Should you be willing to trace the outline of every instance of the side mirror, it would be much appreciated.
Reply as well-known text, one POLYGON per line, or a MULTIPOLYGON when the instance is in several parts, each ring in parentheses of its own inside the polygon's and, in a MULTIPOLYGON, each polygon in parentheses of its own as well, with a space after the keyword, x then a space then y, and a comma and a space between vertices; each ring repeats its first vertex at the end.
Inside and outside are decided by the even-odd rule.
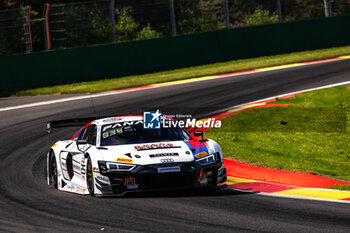
POLYGON ((199 137, 199 136, 203 137, 203 131, 201 130, 199 131, 195 131, 194 134, 195 137, 199 137))
POLYGON ((86 145, 87 144, 87 140, 77 140, 76 142, 77 148, 78 150, 84 154, 85 154, 84 151, 82 151, 79 147, 79 145, 86 145))
POLYGON ((198 131, 195 131, 193 135, 195 136, 193 137, 201 137, 199 141, 202 142, 208 141, 204 139, 203 136, 203 131, 201 130, 198 131))
POLYGON ((77 140, 76 143, 78 145, 86 145, 87 144, 87 140, 77 140))

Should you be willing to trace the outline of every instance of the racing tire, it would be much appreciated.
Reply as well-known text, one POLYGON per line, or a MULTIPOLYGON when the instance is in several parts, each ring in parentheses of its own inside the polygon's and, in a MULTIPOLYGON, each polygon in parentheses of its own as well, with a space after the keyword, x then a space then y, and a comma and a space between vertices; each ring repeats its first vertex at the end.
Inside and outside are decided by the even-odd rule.
POLYGON ((57 189, 58 189, 58 179, 57 164, 55 156, 56 155, 52 152, 50 157, 49 164, 49 179, 50 185, 57 189))
POLYGON ((87 164, 86 168, 87 166, 86 176, 87 188, 91 196, 94 196, 94 176, 92 167, 92 162, 90 156, 87 159, 87 164))

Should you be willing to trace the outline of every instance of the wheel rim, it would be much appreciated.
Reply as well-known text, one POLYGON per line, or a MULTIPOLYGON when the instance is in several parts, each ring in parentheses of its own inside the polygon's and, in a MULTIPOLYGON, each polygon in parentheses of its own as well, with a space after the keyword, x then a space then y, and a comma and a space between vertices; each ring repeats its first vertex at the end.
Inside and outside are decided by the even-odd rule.
POLYGON ((89 157, 87 165, 87 181, 88 191, 89 191, 91 195, 93 195, 94 187, 94 180, 92 168, 91 160, 89 157))
POLYGON ((53 156, 51 157, 50 170, 50 183, 56 188, 58 187, 57 182, 58 184, 57 179, 58 179, 57 176, 57 166, 55 156, 53 156))

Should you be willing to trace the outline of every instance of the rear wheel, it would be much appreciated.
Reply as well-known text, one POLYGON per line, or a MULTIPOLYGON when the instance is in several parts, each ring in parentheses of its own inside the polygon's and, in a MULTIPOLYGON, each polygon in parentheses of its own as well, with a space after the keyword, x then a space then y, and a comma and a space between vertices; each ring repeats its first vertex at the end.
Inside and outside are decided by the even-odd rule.
POLYGON ((93 197, 94 195, 94 176, 92 166, 91 158, 89 157, 88 156, 87 163, 87 173, 86 177, 87 181, 87 188, 89 192, 93 197))
POLYGON ((55 155, 52 153, 50 157, 49 168, 49 177, 50 185, 51 185, 57 189, 58 187, 58 178, 57 165, 55 155))

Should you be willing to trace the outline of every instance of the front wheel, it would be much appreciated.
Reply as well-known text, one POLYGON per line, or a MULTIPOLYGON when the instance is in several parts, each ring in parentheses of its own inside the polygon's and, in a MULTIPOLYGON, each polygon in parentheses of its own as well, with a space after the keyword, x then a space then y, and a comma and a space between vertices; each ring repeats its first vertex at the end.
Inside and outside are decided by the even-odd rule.
POLYGON ((50 157, 49 164, 49 181, 50 185, 51 185, 57 189, 58 187, 58 179, 57 174, 58 174, 57 170, 57 166, 56 159, 54 153, 52 153, 50 157))
POLYGON ((90 156, 89 156, 87 160, 87 173, 86 177, 87 181, 87 188, 91 196, 94 196, 94 176, 92 166, 92 162, 90 156))

